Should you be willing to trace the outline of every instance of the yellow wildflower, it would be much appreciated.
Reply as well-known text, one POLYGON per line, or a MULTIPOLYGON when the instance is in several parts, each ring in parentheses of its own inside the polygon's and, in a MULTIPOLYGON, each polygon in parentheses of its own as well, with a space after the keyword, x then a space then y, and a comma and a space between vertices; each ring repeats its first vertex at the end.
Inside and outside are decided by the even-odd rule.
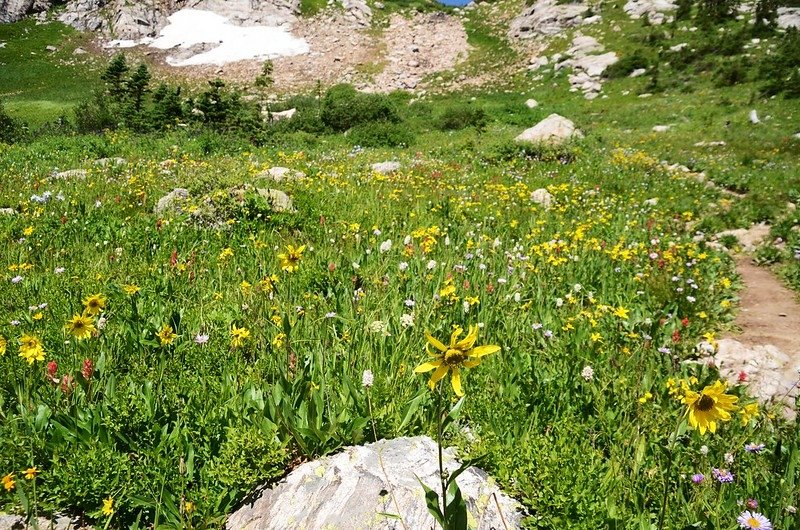
POLYGON ((747 426, 751 420, 757 417, 759 413, 759 406, 756 402, 745 405, 739 412, 742 426, 747 426))
POLYGON ((137 285, 133 284, 128 284, 124 286, 123 285, 123 290, 127 295, 132 296, 136 294, 140 291, 140 289, 137 285))
POLYGON ((250 336, 250 332, 246 327, 239 328, 234 324, 231 330, 231 348, 237 348, 242 346, 250 336))
POLYGON ((689 425, 700 430, 701 435, 705 435, 706 429, 715 434, 717 420, 728 422, 731 418, 730 412, 737 408, 735 404, 739 398, 725 393, 727 385, 720 380, 711 385, 707 385, 700 393, 690 390, 686 391, 682 402, 688 406, 687 412, 689 417, 689 425))
POLYGON ((463 332, 463 328, 457 326, 451 336, 449 345, 445 345, 426 331, 425 335, 427 340, 426 353, 435 359, 424 363, 415 368, 414 373, 424 373, 436 369, 428 383, 431 389, 452 369, 451 382, 453 389, 457 396, 464 396, 461 384, 460 369, 465 368, 471 368, 479 365, 483 356, 499 351, 501 346, 489 345, 474 347, 478 332, 477 326, 470 326, 469 332, 465 338, 459 341, 459 337, 463 332), (437 351, 431 352, 429 346, 433 346, 437 351))
POLYGON ((33 364, 36 361, 44 361, 44 350, 41 341, 35 336, 25 334, 19 340, 19 356, 25 359, 29 364, 33 364))
POLYGON ((84 299, 83 302, 85 308, 84 311, 86 315, 91 316, 95 316, 99 314, 105 307, 106 301, 105 297, 101 294, 94 294, 84 299))
POLYGON ((174 332, 173 328, 169 325, 165 324, 157 334, 158 337, 162 346, 172 344, 177 336, 174 332))
POLYGON ((106 516, 111 516, 114 512, 114 499, 111 497, 106 498, 108 499, 103 500, 102 514, 106 516))
POLYGON ((65 326, 65 329, 71 333, 78 341, 91 338, 96 329, 91 318, 85 315, 74 315, 72 319, 69 320, 65 326))
POLYGON ((24 476, 26 480, 32 480, 36 477, 38 473, 38 469, 35 467, 31 467, 27 469, 26 469, 24 473, 24 476))
POLYGON ((287 244, 286 252, 278 255, 280 261, 281 269, 286 272, 292 273, 299 269, 299 264, 302 258, 302 255, 306 247, 303 245, 296 247, 287 244))
POLYGON ((3 486, 6 491, 12 491, 15 487, 14 473, 9 473, 2 478, 2 482, 3 486))

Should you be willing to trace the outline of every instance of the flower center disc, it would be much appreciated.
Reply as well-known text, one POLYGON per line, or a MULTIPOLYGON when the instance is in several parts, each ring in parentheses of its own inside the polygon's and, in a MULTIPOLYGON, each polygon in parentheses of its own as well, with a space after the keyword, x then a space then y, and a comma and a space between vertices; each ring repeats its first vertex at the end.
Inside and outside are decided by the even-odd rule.
POLYGON ((706 412, 710 410, 714 407, 714 400, 710 397, 706 395, 703 395, 698 402, 697 407, 700 411, 706 412))
POLYGON ((457 349, 448 349, 445 354, 445 363, 451 366, 458 365, 462 363, 468 357, 465 352, 457 349))

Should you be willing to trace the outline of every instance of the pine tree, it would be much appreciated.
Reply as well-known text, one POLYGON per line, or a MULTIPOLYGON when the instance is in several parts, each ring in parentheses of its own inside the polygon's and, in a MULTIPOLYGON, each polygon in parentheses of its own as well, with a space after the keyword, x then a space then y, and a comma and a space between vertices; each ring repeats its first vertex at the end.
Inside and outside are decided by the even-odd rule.
POLYGON ((148 91, 148 87, 151 77, 147 66, 141 63, 126 82, 126 92, 132 103, 132 110, 136 113, 141 112, 144 96, 148 91))
POLYGON ((108 86, 108 92, 117 102, 121 101, 126 92, 125 85, 125 77, 129 70, 124 54, 118 54, 111 61, 105 71, 101 74, 101 78, 108 86))

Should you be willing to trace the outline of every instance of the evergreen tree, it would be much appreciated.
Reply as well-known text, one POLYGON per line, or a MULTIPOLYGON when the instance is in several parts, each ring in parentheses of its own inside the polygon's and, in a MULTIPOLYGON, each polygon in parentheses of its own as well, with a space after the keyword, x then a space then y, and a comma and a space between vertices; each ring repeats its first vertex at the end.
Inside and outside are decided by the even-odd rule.
POLYGON ((691 18, 693 4, 693 0, 677 0, 677 9, 675 15, 675 21, 682 20, 687 20, 691 18))
POLYGON ((718 24, 732 17, 740 0, 701 0, 697 17, 699 22, 709 25, 713 25, 718 24))
POLYGON ((107 84, 109 93, 117 102, 121 102, 126 91, 125 84, 125 77, 129 70, 124 54, 118 54, 112 60, 106 69, 101 75, 101 79, 107 84))
POLYGON ((777 21, 777 12, 778 4, 777 0, 757 0, 755 8, 754 32, 758 34, 763 34, 771 32, 775 28, 777 21))
POLYGON ((184 113, 180 95, 181 90, 180 87, 173 89, 162 83, 156 89, 152 94, 153 108, 153 126, 158 129, 163 129, 165 126, 173 124, 184 117, 184 113))
POLYGON ((134 113, 139 113, 142 109, 143 100, 148 88, 147 88, 151 78, 148 68, 145 64, 140 64, 139 66, 125 83, 127 95, 130 99, 132 104, 132 109, 134 113))

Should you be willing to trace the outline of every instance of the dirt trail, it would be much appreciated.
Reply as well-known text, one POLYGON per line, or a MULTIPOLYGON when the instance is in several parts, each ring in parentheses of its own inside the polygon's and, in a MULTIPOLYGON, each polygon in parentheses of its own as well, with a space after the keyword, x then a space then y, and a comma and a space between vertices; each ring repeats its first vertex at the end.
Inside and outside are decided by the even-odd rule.
POLYGON ((740 311, 735 322, 744 332, 735 338, 746 345, 773 344, 790 356, 800 362, 800 304, 797 300, 797 294, 785 287, 768 269, 755 265, 749 256, 737 256, 736 261, 737 272, 741 275, 744 286, 741 296, 740 311))
POLYGON ((796 417, 795 400, 800 392, 800 304, 797 299, 797 294, 787 288, 767 269, 756 266, 748 255, 738 255, 736 259, 736 268, 744 285, 740 295, 740 308, 735 323, 742 330, 740 334, 729 334, 719 341, 714 360, 722 375, 732 383, 747 385, 749 393, 763 402, 784 402, 784 414, 789 420, 796 417))

